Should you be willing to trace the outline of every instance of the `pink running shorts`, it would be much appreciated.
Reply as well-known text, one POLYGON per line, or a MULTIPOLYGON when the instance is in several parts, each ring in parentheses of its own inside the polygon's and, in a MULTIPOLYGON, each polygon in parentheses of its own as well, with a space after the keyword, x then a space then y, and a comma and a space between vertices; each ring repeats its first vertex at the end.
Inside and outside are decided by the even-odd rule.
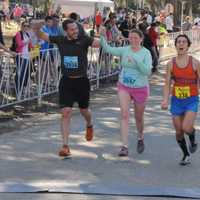
POLYGON ((140 88, 132 88, 125 86, 119 82, 117 84, 118 91, 122 90, 127 92, 131 97, 134 101, 134 102, 142 104, 143 103, 145 103, 149 95, 149 87, 147 86, 140 88))

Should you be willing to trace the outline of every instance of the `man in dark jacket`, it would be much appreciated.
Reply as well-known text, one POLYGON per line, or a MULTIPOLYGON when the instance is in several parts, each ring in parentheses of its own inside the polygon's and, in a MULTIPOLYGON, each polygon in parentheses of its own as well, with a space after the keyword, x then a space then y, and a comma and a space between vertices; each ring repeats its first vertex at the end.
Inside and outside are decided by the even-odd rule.
POLYGON ((119 28, 119 29, 122 33, 123 37, 128 38, 129 32, 130 28, 131 30, 131 25, 129 19, 130 21, 128 14, 125 18, 125 19, 121 24, 119 28))

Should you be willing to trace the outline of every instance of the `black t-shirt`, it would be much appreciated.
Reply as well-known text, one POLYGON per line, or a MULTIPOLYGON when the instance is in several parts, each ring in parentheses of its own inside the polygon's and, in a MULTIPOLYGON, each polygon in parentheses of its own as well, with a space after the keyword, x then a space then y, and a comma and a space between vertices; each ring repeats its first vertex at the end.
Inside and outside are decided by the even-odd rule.
POLYGON ((86 35, 85 35, 75 40, 68 40, 66 36, 49 36, 49 39, 51 43, 53 43, 57 44, 61 57, 61 68, 63 76, 67 77, 72 76, 80 76, 87 77, 88 59, 87 60, 88 47, 92 45, 93 40, 94 39, 86 35))

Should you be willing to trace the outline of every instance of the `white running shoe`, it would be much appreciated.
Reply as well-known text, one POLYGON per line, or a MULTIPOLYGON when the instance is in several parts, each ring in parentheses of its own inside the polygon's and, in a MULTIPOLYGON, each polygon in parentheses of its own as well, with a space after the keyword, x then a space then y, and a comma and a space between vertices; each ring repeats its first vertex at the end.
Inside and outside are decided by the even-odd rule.
POLYGON ((183 166, 190 164, 191 164, 190 157, 191 156, 187 155, 183 157, 179 164, 183 166))

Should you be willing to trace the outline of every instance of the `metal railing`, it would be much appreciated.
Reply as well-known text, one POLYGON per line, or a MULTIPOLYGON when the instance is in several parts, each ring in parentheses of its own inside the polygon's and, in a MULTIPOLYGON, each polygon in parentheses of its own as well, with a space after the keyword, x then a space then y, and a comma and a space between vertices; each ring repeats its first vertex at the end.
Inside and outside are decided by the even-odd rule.
MULTIPOLYGON (((58 91, 58 86, 61 73, 60 67, 61 63, 60 56, 57 48, 49 50, 40 52, 40 54, 38 57, 24 61, 21 54, 18 54, 16 59, 8 56, 9 55, 1 55, 0 58, 0 108, 26 101, 30 101, 36 98, 40 104, 42 97, 54 93, 58 91)), ((119 72, 121 68, 120 63, 120 58, 116 57, 104 52, 102 49, 98 49, 90 48, 88 54, 88 76, 91 82, 91 88, 94 89, 99 88, 101 80, 109 77, 116 76, 119 72)), ((185 32, 190 38, 193 44, 192 47, 200 47, 200 31, 196 30, 193 30, 185 32)), ((180 33, 171 33, 166 35, 165 46, 162 48, 169 48, 170 50, 174 50, 174 40, 180 33)), ((121 45, 127 45, 127 42, 122 42, 121 45)), ((114 42, 112 45, 116 45, 114 42)), ((167 57, 167 54, 164 56, 167 57)))
POLYGON ((42 96, 47 95, 53 93, 57 91, 60 74, 59 69, 59 54, 57 48, 50 51, 42 52, 40 56, 36 58, 32 59, 23 59, 21 54, 17 54, 16 58, 12 58, 8 56, 1 56, 1 69, 0 90, 0 107, 3 107, 14 104, 35 99, 41 100, 42 96))
POLYGON ((174 47, 175 38, 179 35, 182 34, 186 34, 190 39, 192 43, 192 44, 189 50, 190 52, 195 51, 200 49, 200 28, 199 30, 195 29, 197 30, 193 30, 181 32, 177 32, 165 34, 161 36, 162 43, 161 45, 160 60, 164 60, 172 56, 176 53, 176 51, 174 47))

